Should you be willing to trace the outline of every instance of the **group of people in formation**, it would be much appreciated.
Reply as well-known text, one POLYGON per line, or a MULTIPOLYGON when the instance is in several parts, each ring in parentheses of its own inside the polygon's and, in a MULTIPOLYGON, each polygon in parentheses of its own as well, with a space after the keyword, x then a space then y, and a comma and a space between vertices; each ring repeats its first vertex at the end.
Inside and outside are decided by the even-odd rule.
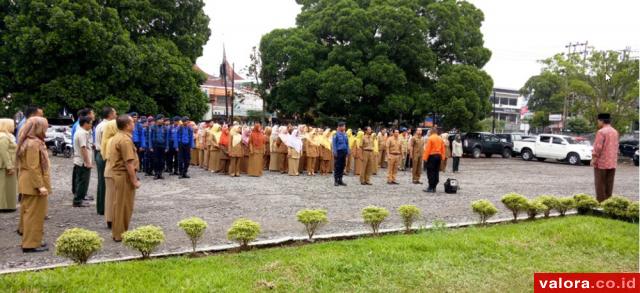
MULTIPOLYGON (((141 116, 131 113, 118 116, 114 107, 104 107, 98 124, 93 109, 87 108, 80 110, 71 130, 73 151, 73 169, 71 187, 73 195, 72 207, 85 207, 95 199, 87 194, 92 169, 97 171, 96 210, 111 230, 113 241, 122 241, 122 233, 128 230, 133 210, 135 193, 141 185, 137 172, 143 172, 157 180, 164 180, 164 172, 183 179, 190 178, 188 174, 189 166, 197 166, 210 172, 237 177, 244 173, 250 176, 262 176, 265 170, 296 176, 303 174, 310 176, 333 174, 335 186, 346 186, 342 176, 352 174, 359 176, 360 185, 372 185, 371 176, 379 173, 381 168, 387 168, 387 184, 398 184, 397 171, 412 169, 412 183, 419 184, 423 167, 427 170, 428 184, 425 192, 434 192, 439 181, 439 173, 446 168, 448 158, 453 157, 453 172, 457 172, 462 151, 462 146, 459 134, 451 141, 446 133, 439 133, 436 128, 430 129, 424 137, 422 129, 383 129, 374 133, 371 127, 347 131, 345 123, 339 123, 335 130, 304 125, 263 126, 259 121, 251 125, 208 121, 196 124, 187 117, 141 116)), ((17 125, 13 119, 0 119, 0 212, 16 212, 16 197, 21 206, 17 232, 22 238, 22 248, 25 253, 47 251, 47 244, 43 242, 44 224, 48 208, 48 195, 52 192, 50 165, 45 139, 48 124, 41 107, 29 106, 24 111, 25 116, 17 125)))

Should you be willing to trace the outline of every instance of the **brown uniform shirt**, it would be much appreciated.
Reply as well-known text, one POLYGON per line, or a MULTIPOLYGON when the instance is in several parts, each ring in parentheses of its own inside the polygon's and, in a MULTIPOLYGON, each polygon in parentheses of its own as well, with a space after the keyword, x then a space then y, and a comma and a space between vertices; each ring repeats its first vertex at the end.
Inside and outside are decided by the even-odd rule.
POLYGON ((40 154, 41 150, 34 142, 31 146, 27 146, 27 148, 23 155, 18 158, 20 166, 18 184, 18 193, 28 195, 39 195, 39 187, 45 187, 50 193, 52 192, 50 176, 50 170, 42 170, 40 162, 41 156, 40 154))
POLYGON ((410 144, 412 148, 412 157, 415 158, 419 158, 422 156, 424 147, 424 142, 421 135, 421 137, 419 137, 415 136, 411 138, 410 144))
POLYGON ((232 157, 243 157, 243 147, 241 142, 235 146, 234 147, 232 142, 231 145, 229 149, 229 156, 232 157))
POLYGON ((137 153, 131 137, 131 134, 120 131, 111 139, 110 143, 113 147, 109 149, 109 159, 107 162, 109 166, 106 168, 110 168, 112 173, 127 173, 127 161, 133 160, 135 169, 138 170, 139 164, 137 153))
POLYGON ((402 142, 400 138, 398 136, 397 140, 395 137, 389 137, 387 140, 386 148, 387 148, 389 154, 392 155, 397 155, 401 154, 402 150, 402 142))
POLYGON ((305 140, 304 145, 305 143, 306 148, 305 149, 307 158, 308 157, 315 158, 319 156, 319 146, 313 145, 309 140, 305 140))
POLYGON ((373 144, 373 140, 371 136, 372 135, 366 135, 366 133, 363 137, 362 144, 362 149, 365 151, 373 151, 374 146, 373 144))

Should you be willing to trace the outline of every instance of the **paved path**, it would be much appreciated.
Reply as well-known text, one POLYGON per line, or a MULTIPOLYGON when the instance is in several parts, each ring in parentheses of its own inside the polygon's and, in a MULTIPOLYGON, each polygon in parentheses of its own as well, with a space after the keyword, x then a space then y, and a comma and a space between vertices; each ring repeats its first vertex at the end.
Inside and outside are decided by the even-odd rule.
MULTIPOLYGON (((423 186, 410 184, 410 172, 400 172, 399 186, 385 185, 385 169, 373 179, 374 186, 361 186, 353 175, 346 178, 347 187, 334 187, 330 176, 298 177, 269 173, 260 178, 245 177, 233 178, 209 173, 195 167, 191 172, 192 179, 180 180, 172 176, 163 181, 155 181, 145 178, 136 198, 132 227, 148 224, 159 225, 164 229, 167 241, 159 250, 168 252, 182 250, 191 245, 177 225, 178 220, 192 216, 203 217, 210 225, 203 239, 203 245, 227 244, 226 231, 235 218, 245 217, 258 221, 262 226, 261 240, 290 236, 304 236, 303 228, 296 220, 295 213, 302 208, 323 208, 328 210, 330 223, 320 230, 319 234, 364 230, 368 228, 361 223, 360 210, 369 204, 384 206, 392 211, 390 219, 383 224, 383 228, 398 227, 402 225, 395 209, 402 204, 415 204, 423 210, 423 220, 418 224, 429 224, 436 220, 459 222, 477 219, 470 209, 470 202, 479 199, 490 199, 500 210, 498 217, 507 217, 511 214, 499 203, 501 195, 514 191, 532 197, 542 194, 569 195, 582 192, 593 193, 592 168, 584 166, 580 167, 548 162, 525 162, 519 159, 484 158, 475 160, 464 158, 461 163, 461 174, 443 173, 440 181, 450 177, 458 178, 462 189, 455 195, 444 194, 441 184, 438 194, 422 193, 423 186)), ((71 208, 70 178, 72 167, 70 159, 52 158, 54 192, 50 200, 49 220, 45 222, 45 241, 51 244, 66 228, 81 227, 99 232, 105 240, 103 249, 95 258, 109 258, 135 255, 136 253, 111 240, 110 231, 106 229, 103 218, 95 214, 95 206, 88 208, 71 208)), ((53 251, 37 254, 23 254, 19 248, 20 238, 15 232, 19 213, 2 213, 0 217, 0 269, 43 266, 67 261, 54 255, 53 251)), ((624 162, 617 170, 614 192, 638 201, 638 168, 624 162)), ((89 194, 95 194, 96 179, 93 173, 89 194)))

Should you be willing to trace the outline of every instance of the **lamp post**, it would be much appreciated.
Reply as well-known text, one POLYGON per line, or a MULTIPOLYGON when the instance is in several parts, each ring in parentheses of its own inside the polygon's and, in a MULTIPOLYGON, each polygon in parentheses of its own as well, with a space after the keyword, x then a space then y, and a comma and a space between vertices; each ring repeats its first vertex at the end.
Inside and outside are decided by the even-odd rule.
POLYGON ((493 105, 492 118, 492 133, 495 134, 495 124, 496 104, 496 93, 494 88, 493 92, 493 96, 492 101, 493 105))

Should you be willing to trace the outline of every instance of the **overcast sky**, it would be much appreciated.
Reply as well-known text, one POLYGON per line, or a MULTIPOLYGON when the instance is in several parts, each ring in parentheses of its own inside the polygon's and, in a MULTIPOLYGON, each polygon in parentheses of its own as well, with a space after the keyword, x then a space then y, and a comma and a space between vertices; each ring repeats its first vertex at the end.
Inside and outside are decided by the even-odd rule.
MULTIPOLYGON (((565 46, 569 43, 586 42, 598 49, 621 50, 628 46, 635 50, 640 50, 640 38, 637 37, 640 26, 640 19, 637 14, 640 9, 640 1, 626 0, 588 1, 570 0, 470 0, 484 12, 485 18, 482 28, 486 47, 493 52, 492 58, 484 68, 492 77, 496 87, 519 89, 531 75, 537 74, 540 70, 540 66, 536 61, 560 52, 567 52, 565 46)), ((222 45, 224 41, 228 60, 235 63, 236 68, 240 69, 248 64, 251 48, 258 45, 262 35, 276 28, 287 28, 295 25, 295 18, 301 9, 293 0, 205 0, 205 11, 211 19, 210 26, 212 33, 210 40, 204 48, 203 56, 197 60, 197 64, 209 73, 217 75, 222 55, 222 45)))

